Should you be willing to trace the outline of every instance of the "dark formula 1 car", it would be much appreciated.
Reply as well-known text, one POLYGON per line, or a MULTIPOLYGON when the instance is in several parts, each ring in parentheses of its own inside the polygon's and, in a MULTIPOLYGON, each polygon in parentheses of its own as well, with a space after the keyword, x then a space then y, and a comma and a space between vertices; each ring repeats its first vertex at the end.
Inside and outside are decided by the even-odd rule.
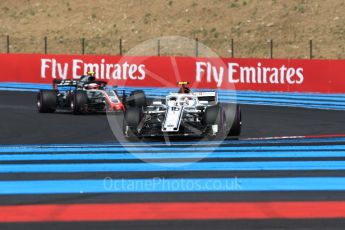
POLYGON ((107 83, 103 81, 96 81, 93 76, 84 76, 79 80, 53 80, 53 90, 40 90, 37 96, 37 103, 38 111, 42 113, 50 113, 55 112, 56 109, 71 111, 75 114, 79 114, 89 112, 100 112, 123 111, 124 107, 117 92, 113 87, 107 86, 107 83))
POLYGON ((146 97, 143 91, 136 91, 132 92, 128 99, 128 104, 125 112, 123 128, 124 135, 127 137, 169 136, 194 136, 201 137, 208 136, 220 138, 225 138, 229 136, 238 137, 241 131, 241 111, 239 105, 232 103, 218 103, 218 96, 216 92, 191 92, 187 87, 182 86, 178 93, 169 93, 164 100, 155 100, 148 106, 146 97))

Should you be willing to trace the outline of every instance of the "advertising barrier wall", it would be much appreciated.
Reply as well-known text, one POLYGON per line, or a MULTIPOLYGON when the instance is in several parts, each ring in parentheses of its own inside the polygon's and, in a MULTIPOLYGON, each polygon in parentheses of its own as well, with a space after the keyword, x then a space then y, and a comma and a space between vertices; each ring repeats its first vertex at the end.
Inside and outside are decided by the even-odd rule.
POLYGON ((9 82, 51 83, 53 79, 77 79, 82 75, 91 70, 95 72, 98 79, 106 80, 111 84, 122 86, 176 87, 176 81, 190 81, 193 88, 210 88, 263 91, 300 92, 345 93, 345 60, 308 60, 286 59, 253 59, 219 58, 169 57, 145 56, 136 57, 128 56, 82 55, 51 55, 29 54, 0 54, 0 61, 1 73, 0 82, 9 82))

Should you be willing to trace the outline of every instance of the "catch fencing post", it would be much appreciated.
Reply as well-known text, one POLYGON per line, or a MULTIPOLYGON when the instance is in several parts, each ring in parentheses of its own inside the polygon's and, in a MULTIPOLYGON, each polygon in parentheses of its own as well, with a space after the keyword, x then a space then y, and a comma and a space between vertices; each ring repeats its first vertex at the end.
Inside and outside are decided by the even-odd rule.
POLYGON ((198 57, 198 47, 199 43, 198 45, 199 42, 197 37, 195 40, 196 43, 195 44, 196 48, 195 46, 195 56, 198 57))
POLYGON ((231 57, 234 58, 234 39, 231 39, 231 57))
POLYGON ((7 43, 6 41, 7 47, 7 53, 10 53, 10 38, 8 34, 7 36, 7 40, 6 38, 7 43))
POLYGON ((119 51, 121 57, 122 55, 122 38, 120 38, 119 41, 119 51))
POLYGON ((310 51, 309 49, 310 53, 310 59, 313 59, 313 42, 311 39, 309 42, 309 47, 310 51))
POLYGON ((44 39, 44 53, 47 54, 48 45, 47 36, 45 36, 44 39))
POLYGON ((271 39, 270 42, 270 58, 273 59, 273 39, 271 39))
POLYGON ((81 46, 82 50, 82 55, 86 54, 85 53, 85 38, 82 38, 81 43, 82 43, 81 45, 82 47, 81 46))
POLYGON ((158 38, 157 43, 157 53, 159 57, 160 55, 160 41, 158 38))

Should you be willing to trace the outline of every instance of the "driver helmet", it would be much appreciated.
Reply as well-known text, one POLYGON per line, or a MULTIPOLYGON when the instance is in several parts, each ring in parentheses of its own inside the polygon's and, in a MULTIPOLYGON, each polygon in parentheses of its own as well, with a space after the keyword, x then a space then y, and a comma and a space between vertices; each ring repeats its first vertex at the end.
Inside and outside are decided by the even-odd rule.
POLYGON ((95 81, 96 80, 95 76, 95 72, 91 71, 88 71, 87 74, 89 83, 91 81, 95 81))
POLYGON ((178 93, 182 93, 186 94, 184 93, 188 94, 191 93, 190 87, 189 89, 187 86, 189 83, 190 82, 178 82, 178 86, 179 85, 181 86, 178 92, 178 93))
POLYGON ((182 85, 181 88, 180 88, 178 93, 183 93, 187 94, 191 92, 190 88, 186 87, 188 86, 182 85))
POLYGON ((95 76, 95 72, 93 71, 88 71, 87 74, 89 76, 95 76))

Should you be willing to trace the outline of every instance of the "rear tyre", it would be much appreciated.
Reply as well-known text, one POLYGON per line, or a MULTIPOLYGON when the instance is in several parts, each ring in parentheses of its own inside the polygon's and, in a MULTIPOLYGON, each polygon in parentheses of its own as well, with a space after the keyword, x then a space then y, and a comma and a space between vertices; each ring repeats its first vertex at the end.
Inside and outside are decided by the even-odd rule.
POLYGON ((237 105, 236 110, 236 115, 231 128, 229 134, 229 136, 233 136, 237 137, 240 136, 241 132, 242 124, 242 117, 241 110, 239 106, 240 105, 237 105))
POLYGON ((145 91, 139 90, 134 90, 136 91, 132 91, 130 95, 127 99, 127 104, 131 107, 135 107, 139 108, 144 107, 147 105, 147 101, 146 96, 144 92, 145 91))
POLYGON ((210 140, 223 140, 226 136, 223 126, 224 124, 224 112, 222 107, 218 104, 214 106, 207 107, 204 114, 204 120, 203 118, 204 125, 212 127, 210 131, 210 140), (214 130, 212 126, 217 124, 217 130, 214 130))
POLYGON ((215 106, 210 106, 206 108, 204 115, 203 120, 204 125, 213 125, 218 124, 221 122, 222 114, 222 110, 221 106, 217 105, 213 105, 215 106))
POLYGON ((70 106, 73 113, 73 114, 78 115, 83 113, 84 112, 85 112, 88 101, 87 93, 84 91, 75 91, 72 98, 70 102, 70 106))
POLYGON ((223 109, 225 114, 225 119, 224 124, 227 135, 228 136, 236 137, 240 136, 242 123, 241 116, 241 110, 239 105, 237 104, 222 104, 223 109))
POLYGON ((141 109, 134 107, 131 107, 127 108, 124 115, 123 126, 123 132, 126 138, 127 137, 135 137, 137 134, 137 129, 139 125, 141 118, 141 109))
POLYGON ((54 90, 42 90, 38 93, 37 97, 37 101, 36 102, 38 110, 41 113, 51 113, 55 112, 57 105, 57 92, 54 90))

